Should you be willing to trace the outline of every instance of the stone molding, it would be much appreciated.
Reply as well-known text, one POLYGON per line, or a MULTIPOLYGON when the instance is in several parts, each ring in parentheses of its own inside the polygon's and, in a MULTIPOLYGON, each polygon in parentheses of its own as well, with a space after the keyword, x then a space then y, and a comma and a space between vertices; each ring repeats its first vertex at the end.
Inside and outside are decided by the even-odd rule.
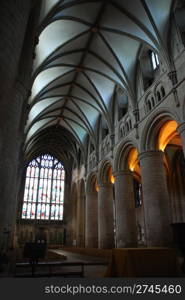
POLYGON ((165 154, 160 150, 151 150, 143 152, 138 155, 138 159, 141 160, 146 158, 158 156, 158 157, 162 156, 161 157, 165 154))
POLYGON ((108 182, 109 183, 102 183, 97 186, 100 188, 109 188, 113 186, 113 184, 108 182))
POLYGON ((185 130, 185 122, 181 123, 177 128, 177 132, 180 134, 184 132, 185 130))
POLYGON ((125 175, 132 176, 132 172, 129 170, 121 170, 113 172, 113 176, 116 177, 122 176, 125 175))

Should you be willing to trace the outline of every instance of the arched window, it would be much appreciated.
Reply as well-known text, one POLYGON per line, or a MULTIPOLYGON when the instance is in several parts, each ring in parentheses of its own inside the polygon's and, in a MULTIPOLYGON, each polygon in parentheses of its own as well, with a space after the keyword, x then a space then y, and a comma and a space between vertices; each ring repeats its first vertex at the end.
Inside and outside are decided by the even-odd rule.
POLYGON ((65 172, 63 165, 55 158, 51 155, 45 154, 32 160, 27 167, 25 187, 23 204, 22 211, 22 219, 30 219, 53 220, 63 220, 64 189, 65 172))
POLYGON ((129 125, 131 131, 132 128, 132 124, 131 120, 129 120, 129 125))
POLYGON ((126 122, 126 124, 127 134, 129 131, 129 122, 126 122))
POLYGON ((158 68, 159 64, 159 59, 157 54, 152 51, 151 52, 151 58, 152 66, 153 70, 156 70, 158 68))
POLYGON ((157 91, 157 99, 159 103, 161 100, 161 95, 159 91, 157 91))
POLYGON ((141 183, 140 183, 134 178, 134 186, 135 202, 135 207, 137 208, 141 206, 142 204, 142 188, 141 183))
POLYGON ((159 75, 158 72, 160 64, 159 58, 158 54, 154 52, 150 49, 149 48, 145 48, 144 50, 143 48, 139 58, 139 62, 140 72, 142 76, 143 90, 145 91, 152 85, 154 81, 158 76, 159 75))
POLYGON ((125 135, 125 128, 123 124, 122 125, 120 128, 121 132, 121 136, 124 137, 125 135))
POLYGON ((152 107, 150 100, 148 100, 148 110, 151 111, 152 107))
POLYGON ((152 106, 154 107, 155 106, 155 102, 154 97, 151 98, 152 106))
POLYGON ((162 97, 165 97, 165 90, 163 86, 161 88, 162 97))

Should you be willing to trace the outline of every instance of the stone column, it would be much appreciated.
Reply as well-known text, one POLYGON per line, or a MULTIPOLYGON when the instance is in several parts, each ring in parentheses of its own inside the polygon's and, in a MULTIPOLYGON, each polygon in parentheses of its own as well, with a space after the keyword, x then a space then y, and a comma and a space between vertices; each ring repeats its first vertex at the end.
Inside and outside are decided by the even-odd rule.
MULTIPOLYGON (((1 0, 0 17, 0 36, 1 44, 3 47, 0 52, 0 80, 1 84, 0 89, 0 152, 1 156, 0 167, 0 174, 1 178, 0 185, 0 250, 6 250, 3 244, 9 246, 15 222, 16 212, 17 184, 18 171, 20 151, 23 136, 24 124, 21 125, 21 121, 23 104, 27 97, 28 92, 26 79, 30 78, 31 74, 31 70, 30 66, 32 61, 33 33, 30 37, 29 44, 25 42, 25 35, 32 6, 32 1, 30 0, 26 1, 22 0, 13 1, 9 0, 1 0), (22 59, 27 55, 26 65, 24 64, 22 59), (23 52, 24 46, 27 44, 27 53, 23 52), (6 238, 6 244, 4 241, 6 238)), ((32 34, 34 30, 34 27, 32 27, 32 34)))
POLYGON ((79 196, 77 199, 77 224, 76 233, 77 247, 80 247, 80 229, 81 215, 80 211, 81 209, 81 205, 80 200, 81 200, 79 196))
POLYGON ((71 176, 69 173, 69 176, 66 176, 64 194, 64 200, 65 198, 64 205, 64 213, 63 217, 64 231, 64 239, 63 241, 65 246, 72 246, 73 242, 73 227, 72 229, 73 221, 73 198, 71 194, 71 176))
POLYGON ((95 191, 90 192, 88 191, 86 195, 86 216, 85 220, 86 224, 85 241, 85 247, 90 248, 98 248, 98 193, 95 191))
POLYGON ((107 184, 101 185, 99 189, 98 196, 98 226, 99 248, 107 249, 110 248, 114 248, 114 230, 113 209, 113 188, 112 184, 108 183, 107 184))
POLYGON ((84 193, 81 197, 81 207, 80 216, 81 220, 80 221, 80 245, 81 247, 85 247, 85 206, 86 198, 84 193))
POLYGON ((145 216, 146 236, 146 242, 147 246, 166 246, 170 244, 172 240, 172 234, 170 224, 172 220, 170 208, 170 201, 168 193, 167 183, 163 160, 164 153, 161 151, 148 151, 140 154, 139 157, 141 167, 141 171, 143 192, 144 212, 145 216))
POLYGON ((184 122, 178 126, 177 131, 180 135, 181 139, 182 145, 184 156, 185 158, 185 122, 184 122))
POLYGON ((84 200, 84 195, 80 195, 80 196, 77 201, 77 247, 84 247, 84 216, 85 218, 84 204, 85 198, 84 200))
POLYGON ((135 247, 137 244, 137 229, 136 224, 135 205, 134 186, 133 181, 133 177, 130 171, 120 171, 115 173, 114 172, 115 180, 115 205, 116 227, 116 241, 117 241, 116 245, 118 248, 127 247, 135 247))

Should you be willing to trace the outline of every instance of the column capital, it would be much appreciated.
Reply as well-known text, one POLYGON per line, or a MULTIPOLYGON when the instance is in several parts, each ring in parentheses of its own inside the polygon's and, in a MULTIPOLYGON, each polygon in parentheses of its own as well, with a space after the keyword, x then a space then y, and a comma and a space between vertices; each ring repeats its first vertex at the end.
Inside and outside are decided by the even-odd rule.
POLYGON ((160 150, 150 150, 148 151, 143 152, 138 155, 138 159, 140 160, 151 157, 158 157, 156 156, 160 157, 163 157, 164 154, 165 153, 160 150))
POLYGON ((180 134, 185 131, 185 122, 181 123, 177 128, 177 132, 180 134))
POLYGON ((108 182, 109 183, 101 183, 97 186, 100 188, 108 188, 113 186, 113 184, 108 182))
POLYGON ((132 176, 132 172, 129 170, 120 170, 113 172, 113 176, 116 177, 123 176, 124 175, 128 175, 132 176))
POLYGON ((92 196, 97 195, 97 191, 95 190, 96 191, 91 191, 87 190, 86 192, 86 196, 92 196))

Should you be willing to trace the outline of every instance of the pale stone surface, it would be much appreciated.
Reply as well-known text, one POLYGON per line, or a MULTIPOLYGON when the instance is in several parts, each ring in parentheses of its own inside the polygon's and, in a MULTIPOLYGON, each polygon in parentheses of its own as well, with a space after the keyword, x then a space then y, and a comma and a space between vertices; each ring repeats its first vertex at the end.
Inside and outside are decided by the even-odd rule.
POLYGON ((172 239, 170 223, 172 222, 170 207, 170 201, 168 191, 165 171, 163 161, 163 153, 160 151, 150 151, 139 154, 139 156, 141 167, 141 171, 143 192, 144 210, 145 214, 146 234, 146 240, 147 246, 162 246, 169 245, 172 239))
POLYGON ((114 174, 115 178, 115 201, 116 231, 116 247, 120 248, 123 247, 131 247, 137 245, 137 238, 136 219, 135 204, 133 184, 133 178, 131 172, 121 171, 123 172, 118 172, 114 174))
POLYGON ((100 186, 98 194, 98 228, 99 248, 105 248, 103 249, 109 248, 113 248, 114 246, 114 238, 113 209, 113 188, 112 184, 106 184, 100 186))
POLYGON ((98 212, 98 195, 96 191, 92 192, 88 192, 86 196, 86 233, 85 246, 91 248, 97 248, 98 246, 98 218, 97 220, 98 212))

